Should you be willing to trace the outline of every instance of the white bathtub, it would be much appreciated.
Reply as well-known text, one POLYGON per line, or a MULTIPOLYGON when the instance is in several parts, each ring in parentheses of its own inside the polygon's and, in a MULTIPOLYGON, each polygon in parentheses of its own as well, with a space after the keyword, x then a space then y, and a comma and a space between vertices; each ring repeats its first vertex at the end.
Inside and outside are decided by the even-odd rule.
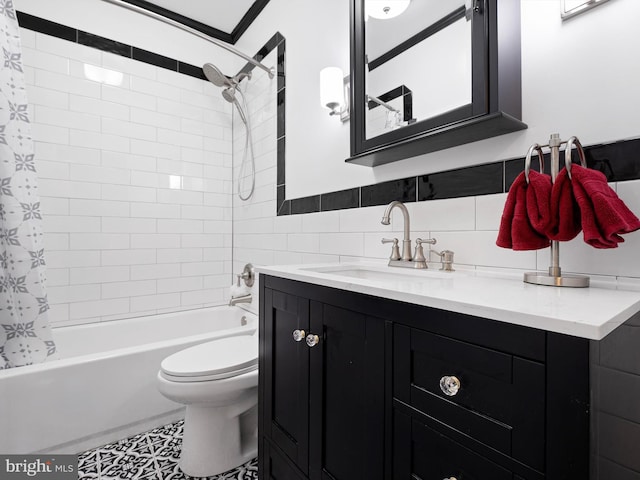
POLYGON ((254 333, 257 327, 257 316, 237 307, 225 306, 101 323, 58 328, 53 330, 61 359, 47 363, 0 371, 0 452, 4 454, 51 453, 76 453, 147 430, 182 417, 182 408, 159 394, 156 387, 156 376, 161 360, 172 353, 193 345, 217 338, 254 333))

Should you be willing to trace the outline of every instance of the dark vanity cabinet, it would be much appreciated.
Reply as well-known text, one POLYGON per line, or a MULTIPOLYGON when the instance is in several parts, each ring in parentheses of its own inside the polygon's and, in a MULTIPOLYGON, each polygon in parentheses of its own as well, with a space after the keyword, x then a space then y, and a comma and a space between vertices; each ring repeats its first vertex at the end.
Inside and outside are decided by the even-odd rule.
POLYGON ((381 319, 305 296, 309 286, 268 277, 262 282, 267 286, 261 290, 260 422, 261 478, 296 479, 374 480, 384 478, 385 379, 385 322, 381 319))
POLYGON ((410 480, 535 480, 588 479, 589 448, 589 340, 431 308, 263 275, 260 296, 260 359, 259 466, 261 479, 410 480))

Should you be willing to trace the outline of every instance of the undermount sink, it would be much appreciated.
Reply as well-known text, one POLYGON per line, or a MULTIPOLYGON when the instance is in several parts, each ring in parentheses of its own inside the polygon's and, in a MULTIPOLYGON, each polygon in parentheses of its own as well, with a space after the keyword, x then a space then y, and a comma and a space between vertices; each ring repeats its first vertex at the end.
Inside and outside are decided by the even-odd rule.
POLYGON ((427 278, 450 278, 454 272, 449 272, 427 269, 407 269, 384 266, 358 265, 352 265, 324 266, 301 268, 300 270, 310 271, 320 273, 345 277, 352 278, 375 281, 414 281, 427 278))

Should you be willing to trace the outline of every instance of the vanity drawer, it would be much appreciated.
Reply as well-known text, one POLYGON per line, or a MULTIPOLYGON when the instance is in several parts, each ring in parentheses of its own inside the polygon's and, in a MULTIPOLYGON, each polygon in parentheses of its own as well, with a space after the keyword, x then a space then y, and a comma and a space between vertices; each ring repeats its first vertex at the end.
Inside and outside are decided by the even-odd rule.
POLYGON ((506 353, 420 330, 395 324, 394 331, 394 397, 406 404, 495 449, 540 471, 544 471, 545 379, 545 368, 542 364, 506 353))
POLYGON ((394 480, 438 480, 455 478, 462 480, 513 480, 513 473, 507 469, 463 446, 446 436, 396 410, 394 414, 394 429, 393 440, 394 444, 393 473, 394 480))

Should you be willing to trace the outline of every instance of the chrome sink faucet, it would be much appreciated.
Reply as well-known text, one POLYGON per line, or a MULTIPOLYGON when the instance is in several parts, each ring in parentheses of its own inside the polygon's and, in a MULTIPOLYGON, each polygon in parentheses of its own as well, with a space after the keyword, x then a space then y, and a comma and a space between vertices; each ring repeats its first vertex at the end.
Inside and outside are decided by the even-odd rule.
POLYGON ((394 208, 398 207, 403 214, 404 228, 404 234, 402 248, 402 254, 399 252, 397 239, 382 239, 382 243, 393 243, 392 252, 389 261, 389 266, 406 267, 411 268, 424 269, 428 268, 424 254, 422 243, 433 244, 437 243, 435 239, 416 239, 416 248, 415 253, 412 257, 411 249, 410 228, 410 219, 408 210, 402 202, 396 201, 392 201, 386 208, 381 221, 382 225, 389 225, 391 212, 394 208))
POLYGON ((398 201, 392 201, 386 208, 381 221, 382 225, 390 225, 391 220, 390 217, 392 211, 396 206, 400 209, 403 215, 404 223, 404 235, 403 240, 401 260, 408 261, 412 261, 410 231, 410 219, 408 210, 402 202, 398 201))

